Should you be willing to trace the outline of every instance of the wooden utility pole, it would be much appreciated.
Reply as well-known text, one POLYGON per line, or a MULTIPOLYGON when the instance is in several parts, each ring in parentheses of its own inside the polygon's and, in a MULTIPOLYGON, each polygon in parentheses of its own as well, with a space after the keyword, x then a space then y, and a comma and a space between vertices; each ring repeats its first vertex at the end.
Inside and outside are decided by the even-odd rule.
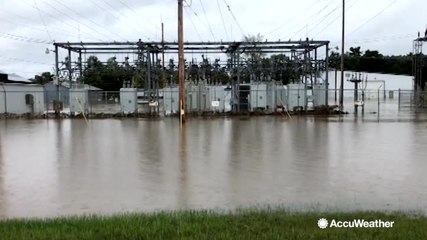
POLYGON ((165 65, 164 45, 165 47, 164 40, 164 24, 162 21, 161 25, 162 37, 162 65, 164 71, 165 65))
POLYGON ((342 11, 342 35, 341 54, 341 81, 340 92, 339 107, 340 111, 343 111, 344 109, 343 103, 344 93, 344 57, 345 39, 345 0, 343 0, 342 11))
POLYGON ((181 126, 185 121, 185 71, 184 52, 183 19, 183 0, 178 0, 178 36, 179 54, 178 52, 179 58, 178 68, 179 86, 179 107, 180 122, 181 126))
POLYGON ((161 76, 162 86, 160 87, 164 87, 166 84, 165 67, 165 55, 164 51, 165 46, 164 39, 164 24, 162 21, 161 26, 161 36, 162 54, 162 65, 161 76))

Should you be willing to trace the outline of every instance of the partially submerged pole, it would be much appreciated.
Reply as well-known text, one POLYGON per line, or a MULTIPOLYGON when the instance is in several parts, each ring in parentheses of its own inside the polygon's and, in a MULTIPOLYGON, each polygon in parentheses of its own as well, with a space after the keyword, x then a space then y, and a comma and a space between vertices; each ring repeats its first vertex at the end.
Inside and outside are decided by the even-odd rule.
POLYGON ((340 92, 339 107, 340 111, 343 111, 344 109, 343 103, 344 93, 344 56, 345 38, 345 0, 343 0, 342 9, 342 35, 341 54, 341 81, 340 92))
POLYGON ((180 124, 186 123, 185 122, 185 70, 184 53, 183 26, 183 0, 178 0, 178 37, 179 53, 178 51, 179 57, 178 69, 179 87, 179 114, 180 124))
MULTIPOLYGON (((56 91, 57 89, 57 94, 56 107, 54 102, 54 109, 56 118, 59 118, 60 116, 60 110, 58 106, 59 102, 61 102, 61 98, 60 91, 61 91, 59 73, 59 60, 58 45, 54 44, 55 48, 55 75, 57 82, 56 91)), ((71 85, 70 86, 71 88, 71 85)))

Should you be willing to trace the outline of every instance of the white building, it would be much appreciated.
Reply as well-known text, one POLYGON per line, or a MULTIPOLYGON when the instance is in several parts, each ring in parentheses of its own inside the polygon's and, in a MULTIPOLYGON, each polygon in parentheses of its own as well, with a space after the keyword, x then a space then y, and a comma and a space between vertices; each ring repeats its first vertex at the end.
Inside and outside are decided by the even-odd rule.
POLYGON ((6 74, 1 72, 2 77, 2 81, 0 81, 0 114, 8 113, 15 114, 23 114, 27 113, 34 114, 40 114, 44 113, 45 109, 45 94, 44 89, 42 85, 34 84, 29 84, 32 82, 28 80, 15 74, 6 74))
POLYGON ((23 114, 27 113, 36 114, 42 114, 45 110, 44 91, 43 86, 35 84, 9 83, 0 83, 0 113, 4 113, 23 114))

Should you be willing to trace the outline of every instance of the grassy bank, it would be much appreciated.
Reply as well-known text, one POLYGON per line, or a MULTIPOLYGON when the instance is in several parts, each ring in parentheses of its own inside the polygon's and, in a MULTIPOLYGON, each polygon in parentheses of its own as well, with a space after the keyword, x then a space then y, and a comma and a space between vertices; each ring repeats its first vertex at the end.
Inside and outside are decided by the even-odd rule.
POLYGON ((109 217, 99 217, 95 216, 64 218, 44 220, 10 220, 0 221, 0 239, 101 239, 427 239, 427 217, 396 214, 372 213, 368 212, 354 213, 290 213, 283 211, 263 211, 249 211, 232 214, 220 214, 202 211, 167 213, 118 215, 109 217), (394 221, 394 228, 354 228, 350 229, 334 228, 320 229, 317 225, 318 218, 334 219, 338 221, 351 221, 355 219, 362 219, 369 221, 380 219, 384 221, 394 221))

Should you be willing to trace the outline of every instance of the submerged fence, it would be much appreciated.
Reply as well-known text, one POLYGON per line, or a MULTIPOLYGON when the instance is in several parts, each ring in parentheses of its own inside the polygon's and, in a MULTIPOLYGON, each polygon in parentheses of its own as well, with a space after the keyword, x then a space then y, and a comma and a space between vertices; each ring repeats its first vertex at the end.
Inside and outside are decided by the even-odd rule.
MULTIPOLYGON (((326 105, 331 106, 338 106, 339 94, 332 90, 324 90, 320 91, 295 89, 276 88, 272 89, 264 88, 243 89, 235 91, 224 86, 211 86, 206 89, 190 88, 186 91, 186 111, 191 114, 239 112, 244 113, 251 112, 272 113, 278 111, 312 110, 326 105)), ((27 91, 0 91, 0 114, 43 114, 55 112, 55 102, 59 99, 61 103, 61 112, 66 114, 84 112, 88 114, 124 114, 126 105, 129 104, 129 100, 124 101, 120 92, 92 91, 65 91, 61 93, 45 91, 27 91)), ((425 109, 427 105, 427 92, 421 92, 415 93, 409 90, 389 90, 385 91, 376 89, 360 90, 356 92, 352 89, 345 89, 344 94, 344 111, 351 113, 356 111, 355 105, 358 105, 357 112, 390 114, 402 111, 416 111, 425 109), (358 102, 354 101, 357 96, 358 102)), ((136 92, 135 101, 136 114, 154 113, 163 116, 178 114, 178 99, 179 93, 177 88, 166 88, 159 91, 159 95, 146 96, 141 92, 136 92)))

